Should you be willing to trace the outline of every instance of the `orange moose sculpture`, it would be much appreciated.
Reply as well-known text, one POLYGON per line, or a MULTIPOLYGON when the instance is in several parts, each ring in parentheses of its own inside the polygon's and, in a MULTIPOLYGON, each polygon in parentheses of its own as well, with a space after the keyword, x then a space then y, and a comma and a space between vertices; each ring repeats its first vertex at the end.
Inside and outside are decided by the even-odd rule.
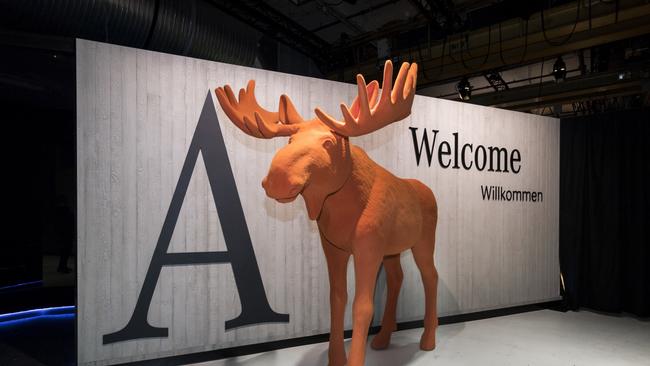
POLYGON ((341 103, 343 121, 335 120, 319 108, 315 108, 316 118, 306 121, 299 115, 287 95, 280 96, 279 112, 269 112, 258 105, 254 93, 255 82, 250 80, 246 90, 240 89, 238 100, 228 85, 216 89, 217 98, 225 113, 237 127, 247 134, 259 138, 290 136, 288 144, 279 150, 272 160, 269 171, 261 183, 268 196, 282 203, 291 202, 299 195, 303 196, 310 220, 317 220, 328 269, 330 286, 331 332, 329 343, 329 364, 334 366, 345 365, 363 365, 368 330, 373 314, 373 297, 378 270, 383 262, 387 280, 387 300, 380 330, 370 345, 375 349, 383 349, 389 346, 391 334, 396 328, 396 307, 403 276, 400 261, 400 252, 411 249, 424 285, 425 305, 424 331, 420 343, 421 350, 435 349, 435 332, 438 324, 436 305, 438 275, 434 263, 434 248, 437 217, 437 203, 431 190, 418 180, 398 178, 370 159, 362 149, 350 143, 349 138, 370 133, 409 116, 414 98, 417 75, 417 64, 402 63, 393 88, 392 82, 393 64, 388 60, 385 64, 381 97, 376 79, 367 86, 362 75, 357 75, 358 93, 350 108, 341 103), (347 300, 346 270, 350 255, 354 256, 355 290, 353 306, 353 333, 348 361, 344 347, 344 313, 347 300))

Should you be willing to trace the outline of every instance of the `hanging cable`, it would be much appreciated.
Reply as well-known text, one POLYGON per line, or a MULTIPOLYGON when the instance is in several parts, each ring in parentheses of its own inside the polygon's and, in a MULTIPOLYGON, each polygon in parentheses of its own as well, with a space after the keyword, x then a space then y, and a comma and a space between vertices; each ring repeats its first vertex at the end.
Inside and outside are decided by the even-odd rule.
MULTIPOLYGON (((451 47, 452 49, 451 45, 448 49, 448 54, 451 60, 456 63, 458 62, 458 59, 455 59, 452 55, 451 47)), ((461 53, 462 51, 462 45, 461 47, 461 53)), ((447 37, 444 39, 447 40, 447 37)))
MULTIPOLYGON (((529 30, 528 25, 529 25, 529 21, 530 20, 526 19, 525 28, 525 32, 524 49, 522 53, 521 59, 516 62, 512 63, 515 64, 519 64, 523 62, 525 58, 527 53, 528 39, 529 30)), ((501 23, 499 23, 499 52, 500 58, 504 66, 507 66, 508 64, 505 60, 503 56, 502 38, 502 34, 501 23)))
POLYGON ((540 103, 541 94, 543 77, 544 77, 544 60, 542 57, 541 66, 540 75, 538 87, 537 106, 538 110, 539 109, 540 103))
POLYGON ((360 54, 360 48, 355 48, 355 51, 353 52, 353 56, 355 63, 357 66, 357 73, 360 74, 361 72, 360 57, 359 52, 360 54))
POLYGON ((591 0, 586 0, 589 1, 589 9, 588 7, 589 13, 589 30, 591 30, 591 0))
POLYGON ((431 38, 430 23, 427 23, 427 45, 429 56, 430 59, 432 55, 431 46, 431 38))
POLYGON ((444 64, 445 48, 447 44, 447 38, 446 36, 443 40, 440 58, 439 75, 443 74, 444 64))
MULTIPOLYGON (((424 59, 422 55, 421 46, 419 42, 417 43, 418 47, 418 54, 420 63, 424 66, 424 59)), ((422 73, 425 79, 428 79, 428 77, 425 66, 421 68, 422 72, 422 73)), ((430 48, 429 51, 430 52, 431 52, 430 48)))
POLYGON ((568 42, 573 35, 576 29, 579 20, 580 10, 580 0, 576 0, 576 16, 574 24, 572 29, 570 33, 566 38, 559 42, 556 42, 549 39, 546 33, 545 23, 544 16, 544 9, 542 9, 540 13, 541 19, 541 23, 542 31, 545 41, 552 46, 560 46, 568 42))
MULTIPOLYGON (((431 79, 427 78, 427 79, 432 80, 436 78, 441 75, 442 75, 444 68, 445 49, 448 41, 447 37, 445 37, 442 42, 440 56, 439 55, 440 61, 440 63, 438 67, 438 71, 435 75, 431 75, 431 79)), ((424 73, 425 68, 423 67, 422 68, 424 73)))
MULTIPOLYGON (((490 55, 491 45, 491 24, 488 29, 488 47, 487 51, 483 60, 479 65, 473 67, 476 68, 481 67, 486 64, 487 61, 490 55)), ((470 70, 470 69, 466 64, 464 58, 464 53, 462 47, 461 49, 461 62, 463 65, 465 69, 470 70)), ((467 52, 470 56, 470 58, 474 58, 469 51, 469 44, 467 34, 466 37, 465 47, 467 50, 467 52)))

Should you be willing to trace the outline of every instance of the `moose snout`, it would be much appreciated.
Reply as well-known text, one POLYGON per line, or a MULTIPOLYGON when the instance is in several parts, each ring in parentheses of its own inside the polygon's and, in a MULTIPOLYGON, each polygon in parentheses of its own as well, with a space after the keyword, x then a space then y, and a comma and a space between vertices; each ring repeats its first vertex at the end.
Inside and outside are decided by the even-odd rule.
POLYGON ((262 179, 262 185, 268 197, 275 199, 280 202, 284 203, 293 201, 302 190, 303 185, 292 181, 282 174, 271 174, 271 173, 262 179))

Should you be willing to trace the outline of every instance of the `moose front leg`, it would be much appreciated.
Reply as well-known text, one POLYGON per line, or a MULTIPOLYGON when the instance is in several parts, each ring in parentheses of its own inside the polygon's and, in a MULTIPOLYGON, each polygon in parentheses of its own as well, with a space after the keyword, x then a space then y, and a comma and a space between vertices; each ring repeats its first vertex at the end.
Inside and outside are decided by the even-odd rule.
POLYGON ((342 366, 346 364, 346 355, 344 347, 344 319, 345 307, 347 303, 347 265, 349 260, 350 254, 334 246, 321 234, 321 240, 327 263, 330 287, 330 306, 331 318, 329 346, 329 366, 342 366))
POLYGON ((353 306, 353 330, 352 339, 349 357, 349 366, 360 366, 364 365, 365 353, 368 330, 373 314, 373 300, 377 274, 380 265, 382 260, 382 255, 372 246, 362 246, 360 245, 355 247, 354 259, 355 279, 355 296, 353 306))

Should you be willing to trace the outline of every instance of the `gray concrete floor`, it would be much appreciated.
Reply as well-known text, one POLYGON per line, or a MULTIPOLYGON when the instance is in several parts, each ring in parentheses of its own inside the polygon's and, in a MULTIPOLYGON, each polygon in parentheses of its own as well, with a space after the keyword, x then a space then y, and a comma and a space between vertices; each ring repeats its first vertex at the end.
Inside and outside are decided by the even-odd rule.
MULTIPOLYGON (((492 365, 505 366, 512 365, 623 366, 650 365, 650 322, 628 317, 604 315, 587 311, 562 313, 549 310, 542 310, 526 313, 462 323, 440 326, 437 333, 437 348, 431 352, 420 351, 418 347, 421 328, 397 332, 393 335, 391 347, 383 351, 367 350, 366 365, 390 366, 407 365, 443 365, 447 366, 468 365, 492 365)), ((260 365, 327 365, 327 342, 309 345, 197 364, 203 366, 260 365)), ((349 339, 345 346, 349 348, 349 339)))

